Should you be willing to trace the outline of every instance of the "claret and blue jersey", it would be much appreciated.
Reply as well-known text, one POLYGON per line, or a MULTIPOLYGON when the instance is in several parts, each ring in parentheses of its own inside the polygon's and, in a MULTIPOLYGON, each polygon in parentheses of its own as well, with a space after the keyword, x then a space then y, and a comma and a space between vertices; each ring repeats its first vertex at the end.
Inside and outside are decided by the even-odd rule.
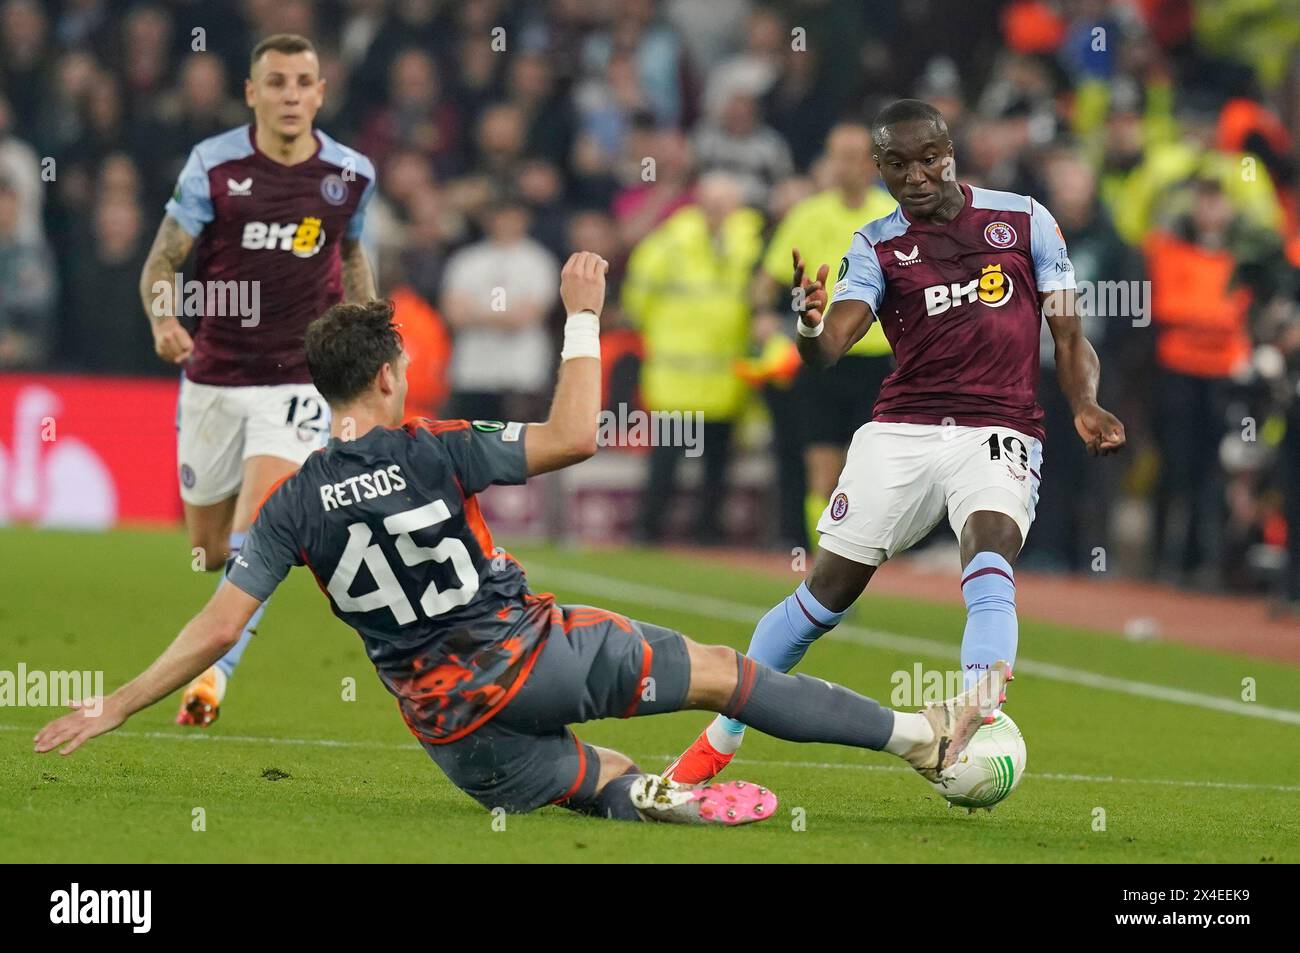
POLYGON ((307 325, 343 297, 339 240, 360 238, 368 204, 375 187, 375 171, 369 159, 318 130, 313 133, 320 145, 313 157, 290 166, 278 163, 257 149, 253 125, 245 125, 204 140, 192 149, 165 210, 185 232, 196 237, 194 278, 215 287, 227 282, 257 282, 259 308, 255 321, 215 313, 201 318, 194 337, 194 353, 184 372, 192 382, 221 386, 270 385, 310 382, 302 343, 307 325))
POLYGON ((1042 412, 1036 401, 1041 317, 1040 293, 1075 288, 1073 270, 1060 229, 1048 210, 1028 196, 961 185, 966 204, 951 222, 910 221, 901 207, 855 232, 834 286, 834 300, 855 299, 869 303, 890 342, 898 365, 881 387, 872 418, 877 421, 972 426, 1009 426, 1042 440, 1042 412))

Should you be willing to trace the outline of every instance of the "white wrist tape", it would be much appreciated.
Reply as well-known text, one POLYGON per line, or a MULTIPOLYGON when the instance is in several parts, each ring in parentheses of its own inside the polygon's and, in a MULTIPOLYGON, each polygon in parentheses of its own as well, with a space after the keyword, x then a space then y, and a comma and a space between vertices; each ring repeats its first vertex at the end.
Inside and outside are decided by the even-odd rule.
POLYGON ((802 315, 797 320, 797 333, 801 336, 810 338, 814 338, 820 335, 824 329, 824 321, 818 322, 816 325, 810 326, 804 323, 802 315))
POLYGON ((562 362, 583 357, 600 358, 599 317, 589 309, 568 315, 565 326, 561 358, 562 362))

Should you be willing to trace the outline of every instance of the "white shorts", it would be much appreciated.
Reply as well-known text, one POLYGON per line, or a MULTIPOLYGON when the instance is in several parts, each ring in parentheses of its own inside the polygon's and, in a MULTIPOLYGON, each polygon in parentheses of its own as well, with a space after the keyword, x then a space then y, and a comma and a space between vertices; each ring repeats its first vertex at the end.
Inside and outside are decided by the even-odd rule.
POLYGON ((946 513, 958 540, 969 514, 982 509, 1010 515, 1020 529, 1023 544, 1034 517, 1042 464, 1041 441, 1008 427, 948 426, 871 421, 857 430, 848 451, 846 463, 831 501, 818 523, 820 547, 856 562, 874 566, 918 543, 946 513))
POLYGON ((314 451, 328 442, 330 418, 328 406, 313 384, 289 384, 266 386, 214 386, 182 379, 177 412, 179 493, 186 503, 201 506, 214 504, 237 494, 242 481, 243 461, 253 456, 266 455, 285 459, 299 465, 314 451))

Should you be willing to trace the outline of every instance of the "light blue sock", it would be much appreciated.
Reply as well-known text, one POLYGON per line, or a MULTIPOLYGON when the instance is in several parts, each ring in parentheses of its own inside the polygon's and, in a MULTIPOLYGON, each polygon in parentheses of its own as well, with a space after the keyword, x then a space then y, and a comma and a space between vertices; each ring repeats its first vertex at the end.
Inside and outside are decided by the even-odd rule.
MULTIPOLYGON (((845 612, 834 612, 821 605, 812 594, 805 581, 781 603, 773 607, 758 623, 746 654, 750 658, 782 673, 789 672, 799 663, 810 645, 818 638, 835 627, 844 616, 845 612)), ((739 734, 745 730, 745 724, 720 715, 718 722, 728 733, 739 734)))
MULTIPOLYGON (((217 661, 216 666, 229 678, 238 664, 259 623, 267 604, 263 602, 253 614, 244 628, 237 643, 221 658, 217 661)), ((241 550, 246 534, 233 531, 229 538, 229 559, 233 560, 241 550)), ((224 572, 220 581, 224 581, 224 572)))
POLYGON ((961 659, 966 687, 972 685, 992 663, 1000 659, 1014 664, 1018 641, 1018 624, 1016 615, 1014 574, 1011 566, 1001 555, 986 551, 976 554, 962 572, 962 591, 968 612, 961 650, 961 659))

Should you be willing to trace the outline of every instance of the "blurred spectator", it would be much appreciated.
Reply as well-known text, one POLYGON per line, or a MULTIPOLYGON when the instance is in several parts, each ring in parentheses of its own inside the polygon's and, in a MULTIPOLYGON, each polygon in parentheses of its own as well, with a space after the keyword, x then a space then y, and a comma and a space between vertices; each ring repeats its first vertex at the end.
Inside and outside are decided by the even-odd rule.
POLYGON ((159 97, 163 94, 171 70, 170 45, 172 22, 168 13, 156 6, 141 5, 132 8, 126 16, 123 29, 125 44, 124 54, 125 94, 131 115, 144 116, 153 114, 159 97))
POLYGON ((495 191, 502 192, 515 188, 517 177, 525 157, 526 145, 526 129, 524 115, 518 106, 508 103, 498 103, 484 110, 475 129, 475 143, 476 149, 474 175, 488 179, 495 191))
POLYGON ((656 18, 656 0, 620 0, 609 28, 590 34, 584 49, 584 62, 590 72, 603 73, 616 55, 626 57, 625 63, 635 71, 638 87, 644 91, 646 103, 660 125, 676 125, 682 120, 684 111, 682 86, 685 64, 680 41, 672 26, 656 18))
POLYGON ((81 103, 85 100, 87 91, 101 70, 94 56, 87 52, 74 50, 61 55, 54 64, 52 85, 43 111, 33 131, 34 140, 46 154, 59 154, 80 136, 82 129, 81 103))
POLYGON ((431 305, 410 286, 398 284, 386 294, 394 306, 394 321, 399 325, 403 346, 409 359, 407 378, 408 390, 404 416, 419 416, 437 419, 450 391, 449 370, 451 354, 451 336, 441 317, 431 305))
POLYGON ((689 143, 681 133, 675 130, 664 130, 654 134, 650 149, 638 165, 638 175, 634 183, 623 188, 613 198, 611 209, 618 223, 621 239, 625 247, 631 248, 672 214, 690 202, 691 160, 689 143))
POLYGON ((1281 595, 1293 614, 1300 615, 1300 306, 1293 305, 1289 321, 1276 343, 1286 362, 1283 403, 1285 410, 1285 431, 1281 451, 1280 483, 1283 488, 1286 528, 1287 560, 1281 595))
POLYGON ((17 195, 17 233, 22 239, 41 240, 44 234, 42 215, 44 195, 40 164, 36 151, 27 143, 14 134, 8 100, 0 94, 0 176, 17 195))
POLYGON ((429 300, 436 300, 442 285, 442 279, 449 251, 455 239, 465 228, 465 223, 455 211, 449 208, 443 192, 433 187, 426 187, 414 192, 406 203, 410 220, 404 228, 404 242, 400 254, 401 272, 414 291, 429 300))
POLYGON ((486 238, 457 251, 446 264, 441 311, 454 331, 451 416, 475 419, 538 419, 540 396, 551 381, 553 354, 545 323, 558 297, 558 261, 543 247, 527 235, 530 214, 518 201, 499 201, 486 211, 486 238))
POLYGON ((21 232, 21 196, 7 180, 0 180, 0 369, 30 368, 39 366, 51 349, 56 288, 54 267, 50 251, 43 240, 23 236, 21 232))
POLYGON ((761 6, 753 10, 746 23, 746 44, 743 51, 719 64, 710 71, 703 104, 706 115, 718 115, 724 111, 731 96, 740 89, 757 98, 765 96, 777 82, 785 63, 785 55, 791 48, 790 35, 780 14, 771 7, 761 6))
POLYGON ((56 40, 61 47, 66 48, 89 47, 105 34, 110 18, 109 0, 70 0, 62 5, 62 11, 55 28, 56 40))
POLYGON ((584 80, 575 90, 574 98, 579 117, 579 131, 572 160, 578 176, 589 181, 612 175, 614 165, 624 154, 627 140, 638 117, 643 117, 642 125, 651 125, 652 119, 647 98, 639 83, 634 64, 629 55, 618 53, 610 57, 603 76, 584 80))
POLYGON ((32 0, 6 0, 0 8, 0 87, 7 95, 17 124, 24 129, 34 129, 40 117, 46 92, 47 68, 47 49, 49 24, 41 5, 32 0))
POLYGON ((707 3, 701 3, 696 0, 669 0, 664 4, 666 17, 683 40, 690 61, 699 72, 711 71, 735 52, 737 46, 735 25, 749 19, 753 6, 753 0, 711 0, 707 3))
POLYGON ((779 181, 794 173, 793 163, 788 145, 776 131, 762 124, 756 92, 736 87, 723 99, 719 114, 712 120, 706 118, 694 138, 695 156, 700 172, 724 171, 734 175, 739 181, 745 203, 759 208, 765 204, 769 190, 779 181))
MULTIPOLYGON (((747 401, 747 389, 733 371, 733 363, 745 353, 749 335, 748 283, 762 251, 762 217, 757 211, 744 207, 741 183, 722 172, 702 177, 695 204, 676 213, 633 250, 623 291, 623 309, 643 333, 645 352, 641 390, 645 407, 652 412, 702 413, 704 478, 690 532, 697 543, 715 545, 724 541, 722 518, 726 494, 726 472, 731 450, 732 427, 747 401)), ((651 450, 648 480, 643 494, 637 534, 642 542, 662 539, 675 487, 677 464, 685 448, 663 443, 651 450)))
POLYGON ((1154 565, 1160 574, 1180 576, 1179 581, 1213 584, 1200 569, 1216 569, 1223 523, 1223 484, 1218 445, 1228 426, 1225 415, 1230 379, 1247 368, 1251 350, 1249 321, 1255 290, 1241 281, 1244 270, 1257 267, 1258 229, 1237 213, 1216 176, 1206 176, 1195 182, 1190 211, 1148 236, 1144 246, 1146 266, 1152 282, 1152 318, 1157 333, 1156 354, 1159 372, 1153 409, 1162 467, 1155 500, 1154 565))
POLYGON ((156 357, 148 317, 141 311, 139 281, 150 238, 145 231, 141 210, 135 198, 115 190, 104 195, 95 207, 92 224, 79 238, 76 258, 69 276, 69 304, 64 313, 60 338, 66 359, 75 365, 97 373, 144 374, 174 377, 176 368, 156 357))
POLYGON ((836 119, 835 105, 826 95, 820 84, 820 56, 813 50, 787 50, 784 55, 785 67, 780 81, 771 92, 766 102, 766 111, 771 118, 771 125, 790 147, 793 161, 798 168, 808 168, 818 155, 824 139, 836 119))
POLYGON ((558 89, 551 64, 541 54, 524 52, 512 57, 509 69, 507 91, 510 102, 518 108, 525 121, 525 143, 529 154, 546 160, 560 168, 567 162, 573 144, 576 120, 570 99, 558 89))
POLYGON ((456 103, 444 95, 437 65, 433 58, 421 50, 407 48, 393 61, 389 74, 388 105, 372 114, 362 128, 360 147, 380 168, 398 147, 415 150, 428 157, 442 176, 460 172, 463 165, 461 152, 462 120, 456 103))
POLYGON ((559 170, 551 163, 543 159, 529 159, 520 166, 517 176, 517 195, 530 209, 532 225, 529 233, 558 258, 564 254, 567 223, 569 211, 564 201, 563 184, 559 170))

